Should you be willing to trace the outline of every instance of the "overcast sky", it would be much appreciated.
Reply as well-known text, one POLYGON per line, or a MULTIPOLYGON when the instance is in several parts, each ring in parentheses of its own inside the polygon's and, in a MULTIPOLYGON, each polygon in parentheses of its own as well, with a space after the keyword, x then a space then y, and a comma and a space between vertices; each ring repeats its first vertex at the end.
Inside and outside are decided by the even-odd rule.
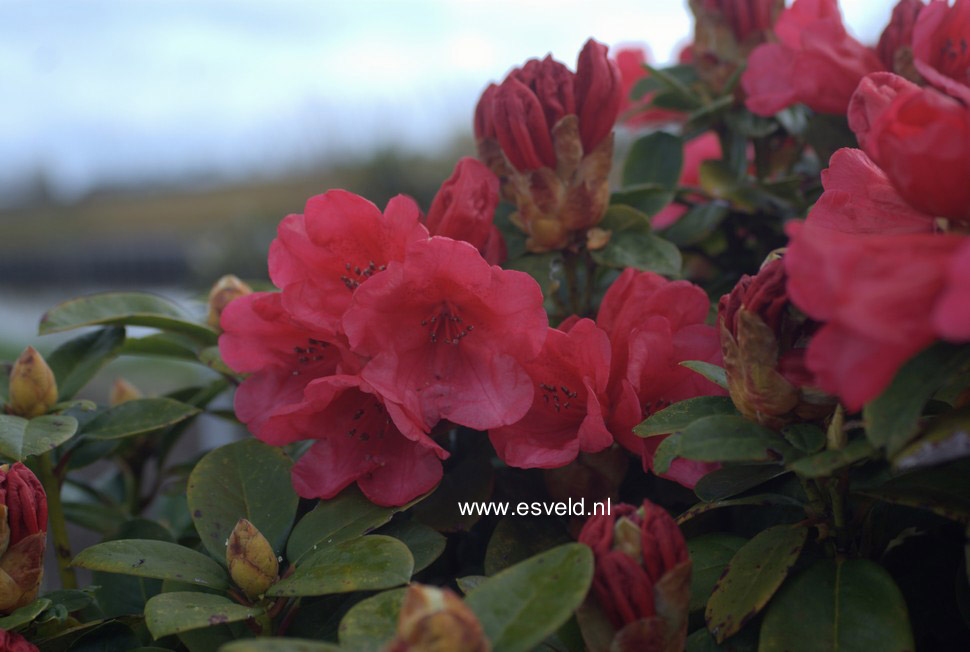
MULTIPOLYGON (((360 154, 387 143, 431 151, 470 125, 473 107, 482 88, 527 58, 551 53, 572 67, 583 43, 590 35, 608 44, 646 42, 661 63, 690 35, 686 0, 504 0, 266 1, 168 0, 0 0, 0 205, 3 189, 41 171, 59 196, 69 200, 102 183, 166 181, 203 173, 230 176, 274 172, 290 164, 360 154)), ((843 12, 855 35, 873 43, 889 15, 891 3, 842 0, 843 12)))

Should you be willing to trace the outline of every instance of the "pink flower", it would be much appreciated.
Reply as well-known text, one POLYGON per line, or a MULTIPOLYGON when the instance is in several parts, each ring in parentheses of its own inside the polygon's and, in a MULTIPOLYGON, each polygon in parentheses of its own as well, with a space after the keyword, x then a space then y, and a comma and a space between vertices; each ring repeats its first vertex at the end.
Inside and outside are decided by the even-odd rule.
POLYGON ((283 304, 289 313, 324 333, 338 333, 342 313, 349 306, 353 290, 364 281, 385 268, 390 261, 403 259, 405 248, 410 241, 428 238, 428 232, 420 222, 420 211, 411 198, 399 196, 391 200, 383 214, 370 201, 343 190, 332 190, 307 201, 304 215, 289 215, 279 225, 278 236, 271 245, 269 257, 270 275, 275 285, 283 290, 283 304))
POLYGON ((897 61, 897 52, 904 51, 910 51, 913 40, 913 33, 916 21, 924 6, 920 0, 899 0, 892 12, 890 22, 883 31, 877 46, 876 51, 886 70, 897 71, 897 63, 906 65, 903 60, 897 61))
POLYGON ((425 222, 430 233, 468 242, 476 248, 490 264, 499 264, 505 259, 506 253, 504 240, 493 220, 495 209, 498 203, 499 180, 486 166, 473 158, 463 157, 456 165, 452 176, 442 184, 432 203, 425 222))
MULTIPOLYGON (((610 337, 612 349, 611 374, 609 388, 613 409, 609 424, 616 440, 631 451, 642 455, 646 469, 652 469, 653 453, 664 437, 638 438, 631 429, 652 413, 675 402, 698 396, 725 394, 724 390, 678 363, 687 360, 699 360, 718 364, 722 362, 719 339, 715 329, 705 324, 710 304, 703 290, 687 281, 668 281, 657 274, 626 269, 606 292, 596 322, 610 337)), ((692 488, 698 479, 718 465, 676 459, 668 472, 662 475, 692 488)))
POLYGON ((546 336, 547 319, 538 285, 527 274, 490 267, 470 244, 441 237, 411 243, 403 262, 394 262, 358 288, 342 321, 353 351, 371 358, 362 371, 362 378, 388 401, 401 405, 415 421, 430 426, 442 419, 481 430, 512 424, 524 416, 532 402, 532 383, 522 365, 538 355, 546 336))
POLYGON ((804 103, 817 112, 845 114, 851 96, 861 78, 870 72, 881 70, 883 66, 874 51, 862 45, 849 35, 843 26, 836 0, 795 0, 791 7, 785 10, 774 26, 779 42, 760 45, 751 54, 741 82, 747 96, 746 105, 753 113, 768 116, 796 103, 804 103))
POLYGON ((606 392, 610 368, 610 343, 607 336, 591 319, 575 321, 567 332, 550 328, 540 356, 524 366, 534 384, 534 396, 528 413, 519 421, 511 425, 490 430, 489 436, 500 458, 511 466, 523 468, 558 468, 574 460, 579 452, 596 452, 612 445, 613 439, 604 421, 608 408, 606 392))
POLYGON ((920 12, 913 30, 913 53, 917 70, 928 82, 965 102, 970 101, 970 0, 954 0, 951 7, 946 0, 931 0, 927 6, 920 12))

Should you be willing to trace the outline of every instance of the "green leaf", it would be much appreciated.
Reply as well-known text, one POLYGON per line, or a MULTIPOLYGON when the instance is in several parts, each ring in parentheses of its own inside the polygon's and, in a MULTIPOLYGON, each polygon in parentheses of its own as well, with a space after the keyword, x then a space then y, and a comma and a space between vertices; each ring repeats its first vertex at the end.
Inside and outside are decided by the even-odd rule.
POLYGON ((623 206, 642 213, 646 216, 654 215, 671 203, 675 196, 675 192, 670 189, 653 184, 640 184, 612 193, 610 200, 610 208, 623 206))
POLYGON ((651 183, 672 190, 678 183, 683 165, 683 142, 678 136, 658 131, 642 137, 632 144, 622 170, 622 185, 629 186, 646 183, 651 183))
POLYGON ((191 630, 240 621, 263 614, 261 607, 247 607, 233 602, 223 596, 196 592, 172 592, 155 595, 145 605, 145 622, 154 639, 191 630))
POLYGON ((212 559, 192 549, 163 541, 130 539, 110 541, 92 546, 82 551, 74 559, 71 565, 91 570, 190 583, 217 589, 227 589, 229 585, 225 569, 212 559))
POLYGON ((295 525, 287 543, 286 550, 288 560, 292 563, 298 563, 307 554, 318 548, 341 543, 362 536, 389 522, 395 513, 405 508, 385 507, 376 505, 366 498, 355 486, 351 486, 332 499, 321 501, 295 525))
POLYGON ((712 233, 729 214, 729 208, 723 202, 710 202, 693 206, 673 224, 662 231, 663 237, 678 246, 692 245, 703 240, 712 233))
POLYGON ((533 648, 567 621, 586 596, 592 580, 593 558, 591 550, 583 544, 569 543, 552 549, 504 570, 484 582, 468 594, 465 601, 479 619, 495 650, 506 652, 524 652, 533 648))
POLYGON ((121 327, 109 327, 88 333, 64 343, 52 352, 46 359, 56 378, 60 401, 65 401, 71 398, 109 361, 117 355, 125 341, 125 329, 121 327))
POLYGON ((771 464, 728 464, 705 475, 695 484, 694 491, 698 498, 708 503, 725 499, 752 489, 778 476, 788 472, 783 465, 771 464))
POLYGON ((740 548, 715 586, 708 602, 705 617, 709 630, 719 643, 739 631, 743 625, 761 611, 784 581, 799 555, 806 540, 808 529, 803 526, 777 525, 762 531, 740 548))
POLYGON ((456 578, 456 583, 463 594, 467 594, 489 579, 489 578, 483 575, 471 575, 467 576, 456 578))
POLYGON ((838 450, 828 450, 806 457, 797 460, 788 466, 802 477, 812 478, 829 476, 840 469, 868 458, 874 451, 870 443, 864 439, 857 439, 847 444, 845 448, 838 450))
POLYGON ((790 507, 794 509, 803 509, 803 504, 794 498, 780 494, 759 494, 753 496, 696 504, 676 518, 677 524, 681 525, 696 517, 717 509, 741 506, 773 506, 790 507))
POLYGON ((108 535, 114 532, 130 517, 125 510, 116 504, 64 502, 63 506, 66 519, 70 522, 103 535, 108 535))
POLYGON ((456 466, 447 471, 438 487, 430 495, 415 506, 411 513, 415 519, 441 532, 468 531, 481 518, 480 514, 461 515, 458 508, 458 502, 485 502, 491 497, 494 484, 494 472, 490 461, 493 451, 487 437, 478 439, 456 466))
POLYGON ((383 592, 360 601, 349 610, 340 622, 339 629, 339 637, 341 649, 367 651, 380 649, 396 635, 397 622, 407 589, 401 588, 383 592))
POLYGON ((798 449, 806 453, 814 453, 820 451, 825 444, 826 439, 826 435, 824 431, 816 425, 807 423, 795 423, 782 427, 781 433, 789 443, 798 449))
POLYGON ((970 364, 970 347, 940 342, 929 347, 904 364, 883 393, 864 407, 863 416, 866 423, 866 435, 875 448, 886 447, 890 456, 894 455, 916 435, 924 406, 938 389, 946 384, 955 373, 970 364))
POLYGON ((598 264, 617 268, 633 267, 670 276, 679 275, 682 264, 680 250, 676 246, 653 233, 646 215, 629 206, 614 205, 609 207, 598 227, 612 232, 610 239, 604 247, 590 252, 592 257, 598 264))
POLYGON ((962 522, 970 521, 970 460, 962 460, 948 464, 911 472, 890 479, 879 486, 868 488, 857 492, 867 496, 877 498, 887 502, 924 509, 944 517, 962 522))
POLYGON ((715 415, 737 415, 738 413, 730 397, 718 396, 704 396, 684 400, 673 404, 653 414, 640 424, 634 427, 634 433, 642 437, 667 434, 683 430, 693 422, 703 417, 715 415))
POLYGON ((444 551, 447 543, 446 538, 429 526, 410 520, 401 520, 394 522, 378 531, 378 534, 390 536, 403 542, 409 549, 414 560, 413 574, 416 574, 431 565, 444 551))
POLYGON ((198 343, 189 337, 176 333, 163 332, 137 338, 127 337, 120 351, 121 355, 146 356, 157 356, 189 360, 197 360, 198 343))
POLYGON ((92 439, 105 440, 122 438, 155 431, 171 426, 200 413, 199 408, 168 398, 144 398, 127 401, 100 414, 82 428, 82 434, 92 439))
POLYGON ((222 359, 221 355, 217 346, 211 346, 205 348, 199 352, 198 358, 200 362, 218 373, 231 377, 236 377, 237 374, 230 368, 225 363, 222 359))
POLYGON ((846 115, 825 114, 813 112, 808 121, 805 137, 817 154, 820 161, 827 162, 838 149, 845 147, 857 147, 857 141, 855 135, 848 125, 846 115))
POLYGON ((213 345, 217 342, 218 334, 207 327, 194 322, 175 304, 166 299, 152 294, 135 292, 108 292, 72 299, 54 306, 41 319, 39 333, 43 335, 93 325, 132 325, 149 327, 186 334, 201 342, 213 345))
POLYGON ((724 389, 728 389, 728 384, 725 369, 716 365, 703 361, 690 360, 680 362, 679 364, 703 376, 713 383, 724 389))
POLYGON ((757 652, 757 631, 752 626, 744 629, 722 645, 718 645, 716 641, 706 628, 697 629, 687 637, 685 652, 757 652))
POLYGON ((899 452, 893 460, 893 466, 897 469, 903 471, 935 466, 970 456, 970 407, 965 407, 943 415, 934 420, 917 440, 899 452))
POLYGON ((0 455, 16 461, 22 461, 29 456, 42 454, 53 449, 69 440, 77 432, 78 422, 74 417, 63 415, 45 415, 28 420, 17 416, 0 414, 0 455))
POLYGON ((904 597, 887 571, 870 560, 835 560, 825 559, 817 562, 784 586, 766 612, 760 631, 759 652, 827 652, 833 650, 848 652, 902 652, 915 650, 904 597))
POLYGON ((407 546, 396 538, 379 535, 369 535, 320 549, 306 557, 291 575, 270 587, 265 594, 272 596, 313 596, 356 591, 385 589, 407 583, 412 575, 414 560, 407 546))
POLYGON ((197 464, 189 477, 187 491, 188 503, 193 522, 204 545, 212 556, 224 563, 227 539, 240 518, 246 518, 263 534, 277 553, 281 552, 293 522, 299 499, 292 487, 290 476, 291 461, 281 450, 254 439, 246 439, 210 451, 197 464))
POLYGON ((536 254, 529 253, 514 259, 508 260, 503 264, 503 268, 525 272, 535 279, 542 290, 543 296, 549 296, 556 291, 563 279, 563 258, 561 252, 546 252, 548 253, 536 254))
POLYGON ((690 612, 698 611, 704 608, 712 591, 728 564, 740 548, 748 542, 745 538, 725 533, 711 533, 687 540, 687 547, 692 563, 690 598, 690 612))
POLYGON ((219 652, 338 652, 342 649, 334 644, 311 640, 286 637, 287 638, 260 638, 235 641, 224 645, 219 648, 219 652))
POLYGON ((28 604, 15 610, 8 615, 0 617, 0 629, 10 631, 21 627, 31 622, 52 604, 52 600, 45 598, 39 598, 28 604))
POLYGON ((484 573, 490 576, 512 565, 553 547, 572 540, 561 523, 554 518, 539 518, 505 517, 497 524, 487 545, 484 561, 484 573))
POLYGON ((715 415, 701 418, 695 421, 682 431, 671 435, 662 442, 654 454, 654 468, 657 473, 666 473, 675 457, 708 462, 751 461, 772 461, 784 456, 792 450, 790 445, 773 431, 741 416, 729 415, 715 415))

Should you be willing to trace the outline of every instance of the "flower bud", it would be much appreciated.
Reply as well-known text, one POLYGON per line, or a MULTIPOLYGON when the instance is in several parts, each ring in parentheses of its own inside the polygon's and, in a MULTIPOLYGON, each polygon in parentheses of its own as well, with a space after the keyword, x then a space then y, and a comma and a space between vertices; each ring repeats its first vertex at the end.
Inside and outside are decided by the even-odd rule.
POLYGON ((227 549, 227 562, 231 577, 249 598, 260 596, 273 584, 278 580, 279 564, 272 547, 266 539, 252 523, 245 519, 239 519, 228 540, 227 549))
POLYGON ((10 375, 9 386, 10 401, 6 410, 11 414, 27 418, 33 418, 46 413, 56 404, 58 396, 57 384, 53 373, 41 355, 32 347, 28 346, 22 353, 14 364, 10 375))
POLYGON ((399 617, 396 638, 385 648, 385 652, 448 652, 455 650, 474 652, 489 652, 491 646, 474 614, 459 597, 449 590, 412 583, 408 588, 399 617))
POLYGON ((490 264, 500 264, 505 259, 505 247, 504 240, 493 220, 495 209, 498 203, 499 181, 486 165, 473 158, 465 157, 458 162, 451 177, 443 183, 433 200, 425 221, 431 235, 437 235, 465 241, 475 246, 490 264))
POLYGON ((805 419, 818 419, 827 415, 834 407, 833 400, 812 387, 814 378, 804 365, 805 342, 815 324, 792 314, 786 287, 786 276, 783 260, 776 258, 766 263, 756 276, 743 276, 731 293, 722 297, 718 306, 718 317, 721 342, 730 395, 737 409, 745 416, 771 428, 779 428, 796 418, 805 419))
POLYGON ((113 407, 128 401, 138 399, 143 396, 142 392, 135 386, 124 378, 117 378, 113 384, 109 393, 109 405, 113 407))
POLYGON ((702 79, 712 88, 719 91, 757 45, 766 42, 778 17, 784 9, 784 0, 689 0, 689 5, 695 17, 695 30, 692 51, 694 62, 702 79))
POLYGON ((595 564, 592 595, 617 631, 617 640, 622 640, 628 649, 682 650, 686 636, 691 565, 684 538, 673 518, 662 508, 645 500, 641 508, 626 504, 613 505, 612 514, 592 516, 584 525, 578 540, 593 549, 595 564))
POLYGON ((43 571, 43 558, 46 546, 47 510, 46 495, 40 482, 26 466, 19 462, 12 465, 0 465, 0 613, 8 613, 33 601, 38 593, 43 571))
POLYGON ((220 330, 220 320, 222 312, 231 301, 238 297, 247 295, 253 292, 250 286, 233 275, 225 275, 216 282, 210 291, 208 299, 208 313, 207 322, 210 327, 216 330, 220 330))
POLYGON ((0 629, 0 650, 7 652, 38 652, 39 649, 34 645, 26 640, 23 636, 15 632, 6 630, 0 629))

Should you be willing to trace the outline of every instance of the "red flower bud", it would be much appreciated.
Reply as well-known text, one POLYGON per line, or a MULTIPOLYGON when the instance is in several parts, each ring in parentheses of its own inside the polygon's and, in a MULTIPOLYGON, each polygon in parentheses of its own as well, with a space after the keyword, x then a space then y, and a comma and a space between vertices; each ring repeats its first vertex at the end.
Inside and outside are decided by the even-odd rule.
POLYGON ((499 180, 484 164, 473 158, 465 157, 458 162, 451 177, 443 183, 432 203, 425 222, 430 234, 448 237, 468 242, 477 248, 490 264, 500 264, 505 258, 504 240, 493 222, 494 213, 498 202, 499 180))
POLYGON ((491 83, 483 93, 476 107, 474 117, 474 132, 477 141, 496 138, 496 133, 494 123, 492 116, 494 97, 495 93, 498 89, 497 84, 491 83))
POLYGON ((46 544, 47 509, 46 496, 40 482, 26 466, 19 462, 10 466, 6 465, 0 466, 0 613, 8 613, 31 602, 36 598, 43 572, 43 557, 46 544))
POLYGON ((0 502, 6 509, 6 520, 9 531, 9 545, 15 545, 28 536, 40 532, 47 532, 47 504, 46 495, 40 481, 24 464, 18 462, 10 466, 6 465, 0 466, 0 502))
POLYGON ((507 158, 516 169, 524 171, 546 167, 555 168, 556 158, 550 135, 550 126, 546 120, 544 109, 538 98, 529 87, 511 75, 499 87, 494 96, 492 115, 498 141, 507 158))
POLYGON ((612 130, 617 118, 623 98, 623 86, 619 68, 607 55, 608 47, 591 39, 586 42, 578 60, 575 86, 576 98, 575 104, 578 112, 580 127, 580 135, 584 152, 589 153, 598 146, 612 130))
POLYGON ((619 628, 642 619, 649 619, 659 614, 665 618, 668 631, 686 631, 686 616, 690 570, 690 562, 684 538, 673 518, 661 507, 645 500, 640 509, 628 504, 614 505, 611 515, 595 515, 587 521, 579 535, 579 541, 593 549, 595 560, 593 594, 615 627, 619 628), (660 603, 677 606, 670 611, 658 609, 660 603), (673 623, 668 620, 671 615, 679 622, 673 623))
POLYGON ((38 652, 38 647, 29 642, 16 632, 0 629, 0 649, 4 652, 38 652))

